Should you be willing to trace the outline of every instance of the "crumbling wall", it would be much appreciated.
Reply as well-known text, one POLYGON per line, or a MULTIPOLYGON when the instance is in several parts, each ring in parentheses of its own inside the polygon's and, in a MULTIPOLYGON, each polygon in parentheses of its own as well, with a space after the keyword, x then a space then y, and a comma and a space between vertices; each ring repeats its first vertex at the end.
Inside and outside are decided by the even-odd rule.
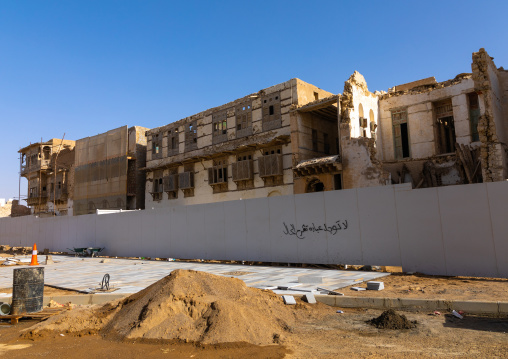
POLYGON ((26 216, 31 214, 31 209, 23 205, 20 205, 18 200, 13 200, 12 202, 11 213, 11 217, 15 217, 26 216))
POLYGON ((372 110, 374 114, 373 118, 376 125, 377 124, 378 110, 378 96, 369 92, 366 81, 361 74, 355 71, 345 83, 343 93, 341 99, 340 121, 339 128, 342 165, 343 188, 356 188, 383 185, 387 185, 389 176, 383 169, 381 162, 377 159, 376 139, 371 137, 369 112, 372 110), (368 125, 365 138, 360 127, 360 118, 362 114, 360 110, 360 103, 363 110, 363 118, 367 118, 368 125), (365 114, 366 110, 368 118, 365 114))
POLYGON ((472 67, 474 84, 475 89, 484 105, 484 111, 480 116, 478 129, 481 145, 481 163, 483 179, 488 182, 504 180, 508 176, 507 165, 507 137, 505 125, 506 119, 503 108, 502 101, 505 95, 503 85, 498 78, 498 71, 492 59, 482 47, 478 52, 473 53, 472 57, 473 59, 472 67))
POLYGON ((380 158, 384 161, 395 161, 395 153, 392 120, 392 110, 406 109, 409 134, 410 152, 410 159, 422 159, 437 155, 437 150, 434 129, 434 122, 433 103, 442 100, 451 98, 453 109, 456 143, 471 144, 471 131, 470 126, 467 93, 474 92, 474 84, 470 74, 460 74, 455 79, 439 83, 419 86, 408 90, 383 94, 380 98, 380 113, 379 118, 381 130, 380 136, 382 140, 378 148, 380 152, 380 158))

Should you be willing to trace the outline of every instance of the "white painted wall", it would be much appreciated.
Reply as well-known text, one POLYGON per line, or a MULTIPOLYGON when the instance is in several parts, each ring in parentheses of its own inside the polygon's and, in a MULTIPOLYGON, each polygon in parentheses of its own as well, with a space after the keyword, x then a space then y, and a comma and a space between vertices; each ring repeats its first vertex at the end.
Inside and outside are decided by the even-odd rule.
POLYGON ((508 277, 508 222, 505 218, 508 211, 508 181, 413 190, 406 184, 273 197, 185 206, 102 215, 85 215, 73 217, 36 218, 32 216, 0 219, 0 244, 31 246, 35 242, 41 250, 47 248, 55 251, 73 247, 98 246, 107 248, 105 254, 119 256, 140 256, 308 263, 394 265, 401 265, 405 271, 416 271, 429 274, 508 277), (322 227, 326 224, 330 231, 291 232, 291 228, 302 230, 303 226, 322 227), (333 227, 339 221, 341 228, 333 227))

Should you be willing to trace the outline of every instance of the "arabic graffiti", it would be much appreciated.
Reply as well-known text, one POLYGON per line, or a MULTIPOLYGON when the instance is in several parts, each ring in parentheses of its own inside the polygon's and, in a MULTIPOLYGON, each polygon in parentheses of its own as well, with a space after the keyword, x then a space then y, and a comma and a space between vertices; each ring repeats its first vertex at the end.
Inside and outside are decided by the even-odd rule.
POLYGON ((317 225, 313 223, 309 225, 303 224, 300 229, 296 228, 294 224, 289 224, 289 225, 284 222, 283 223, 284 228, 283 233, 286 235, 296 236, 299 239, 305 239, 305 232, 315 232, 313 233, 327 232, 332 235, 336 235, 339 231, 348 229, 348 224, 347 220, 338 220, 332 226, 327 226, 325 222, 323 225, 317 225))

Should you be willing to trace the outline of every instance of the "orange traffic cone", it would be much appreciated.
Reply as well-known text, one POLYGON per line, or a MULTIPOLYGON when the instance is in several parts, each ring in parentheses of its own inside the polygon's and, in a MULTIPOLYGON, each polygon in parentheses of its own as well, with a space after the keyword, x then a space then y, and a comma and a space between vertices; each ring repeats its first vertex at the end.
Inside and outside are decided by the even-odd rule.
POLYGON ((40 265, 39 264, 37 260, 37 256, 38 252, 37 251, 37 247, 35 243, 34 242, 33 248, 31 261, 30 266, 40 265))

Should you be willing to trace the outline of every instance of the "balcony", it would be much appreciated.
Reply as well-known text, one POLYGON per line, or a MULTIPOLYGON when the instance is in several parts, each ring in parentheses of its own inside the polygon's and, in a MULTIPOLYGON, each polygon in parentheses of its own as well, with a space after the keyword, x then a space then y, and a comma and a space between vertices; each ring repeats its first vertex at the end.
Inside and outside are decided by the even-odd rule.
POLYGON ((258 158, 259 176, 263 178, 263 177, 278 176, 283 175, 282 154, 271 154, 270 155, 266 155, 262 157, 258 158))
POLYGON ((28 198, 26 199, 27 203, 27 205, 32 206, 40 204, 43 204, 47 202, 48 196, 47 191, 42 191, 40 196, 39 197, 38 193, 30 193, 28 198))
POLYGON ((45 160, 41 160, 33 162, 30 164, 22 164, 20 167, 20 174, 22 175, 26 175, 30 173, 42 170, 46 170, 50 168, 50 161, 51 160, 47 159, 45 160))

